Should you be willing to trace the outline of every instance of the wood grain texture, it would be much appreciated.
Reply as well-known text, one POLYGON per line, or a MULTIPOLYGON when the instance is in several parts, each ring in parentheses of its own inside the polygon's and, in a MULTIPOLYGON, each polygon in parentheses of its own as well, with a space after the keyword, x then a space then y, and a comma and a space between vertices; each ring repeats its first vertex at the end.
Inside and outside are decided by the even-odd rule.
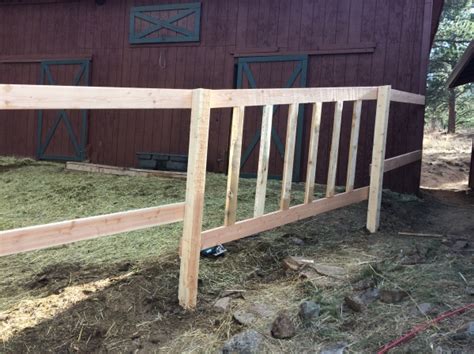
POLYGON ((318 102, 313 104, 313 107, 311 123, 310 136, 306 178, 304 202, 308 203, 312 202, 314 194, 314 188, 316 175, 317 161, 319 141, 321 118, 322 110, 322 103, 318 102))
POLYGON ((384 160, 384 172, 388 172, 393 170, 420 160, 422 159, 422 150, 417 150, 411 152, 390 158, 384 160))
POLYGON ((168 205, 127 211, 97 216, 83 218, 59 222, 4 231, 0 231, 0 256, 41 249, 104 236, 167 224, 183 220, 184 214, 184 203, 177 203, 168 205))
POLYGON ((280 209, 285 210, 289 208, 291 199, 291 189, 293 177, 293 168, 295 153, 296 132, 297 130, 298 114, 299 104, 291 104, 289 108, 288 120, 287 125, 287 132, 285 146, 285 152, 283 169, 282 188, 280 202, 280 209))
POLYGON ((331 198, 324 198, 316 200, 308 204, 302 204, 291 207, 287 210, 273 212, 254 218, 240 221, 229 227, 220 227, 202 232, 201 250, 212 247, 218 244, 222 244, 270 230, 283 225, 294 222, 329 211, 366 200, 368 197, 368 187, 364 187, 350 192, 346 192, 338 194, 331 198))
POLYGON ((238 189, 240 174, 240 168, 244 119, 244 115, 245 107, 234 107, 233 111, 230 142, 229 161, 227 181, 226 201, 225 212, 224 225, 228 226, 234 224, 236 220, 237 204, 238 189))
POLYGON ((367 218, 367 229, 372 233, 376 232, 379 226, 380 218, 380 212, 383 184, 384 165, 386 146, 388 124, 390 105, 390 96, 391 86, 384 86, 379 88, 375 121, 374 137, 372 158, 369 199, 367 218))
POLYGON ((333 127, 331 143, 329 162, 328 173, 327 185, 326 190, 326 197, 330 197, 334 196, 336 183, 337 166, 339 151, 342 115, 343 105, 343 101, 337 101, 335 107, 333 122, 333 127))
POLYGON ((121 88, 111 87, 88 87, 66 86, 18 85, 0 84, 0 110, 8 110, 55 109, 152 109, 191 108, 191 100, 192 90, 168 89, 121 88))
POLYGON ((266 105, 263 110, 259 154, 259 161, 258 165, 255 198, 254 217, 260 216, 264 214, 268 173, 271 138, 271 134, 273 115, 273 105, 266 105))
POLYGON ((358 100, 354 102, 352 117, 351 132, 349 146, 349 154, 347 168, 346 187, 346 191, 350 191, 354 189, 355 178, 356 172, 357 152, 359 143, 360 125, 362 104, 362 101, 358 100))
POLYGON ((208 138, 210 119, 210 91, 202 89, 197 89, 193 91, 192 102, 190 134, 186 191, 185 209, 183 225, 183 235, 181 241, 181 256, 179 286, 179 292, 178 297, 181 306, 188 309, 196 307, 198 281, 200 250, 206 174, 206 169, 208 145, 208 138))

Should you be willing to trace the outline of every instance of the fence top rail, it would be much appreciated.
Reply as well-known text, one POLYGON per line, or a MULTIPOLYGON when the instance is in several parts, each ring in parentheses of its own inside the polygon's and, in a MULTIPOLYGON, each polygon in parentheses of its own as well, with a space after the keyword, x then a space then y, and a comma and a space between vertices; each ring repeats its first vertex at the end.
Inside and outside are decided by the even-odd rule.
MULTIPOLYGON (((0 84, 0 110, 68 109, 191 109, 193 89, 173 89, 102 87, 31 85, 0 84)), ((319 102, 351 101, 360 100, 375 100, 377 96, 378 86, 372 87, 335 87, 313 88, 263 89, 235 89, 211 90, 211 108, 224 108, 240 106, 253 106, 299 104, 319 102)), ((425 101, 424 96, 397 90, 391 90, 391 101, 423 105, 425 101)))

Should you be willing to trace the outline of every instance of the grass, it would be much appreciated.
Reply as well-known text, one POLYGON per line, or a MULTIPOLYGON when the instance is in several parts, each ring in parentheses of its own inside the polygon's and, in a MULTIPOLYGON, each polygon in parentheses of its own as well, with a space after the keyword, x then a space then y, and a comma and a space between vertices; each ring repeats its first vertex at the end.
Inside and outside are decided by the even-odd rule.
MULTIPOLYGON (((276 311, 287 310, 298 325, 297 335, 290 340, 277 340, 268 335, 268 321, 258 321, 250 326, 265 335, 263 352, 316 352, 326 345, 340 341, 348 343, 350 352, 373 352, 380 346, 402 334, 427 317, 412 313, 417 303, 430 302, 441 312, 471 301, 464 291, 465 284, 459 273, 470 281, 474 281, 474 269, 468 257, 451 251, 451 247, 438 240, 397 237, 397 231, 442 232, 454 215, 466 215, 466 227, 471 210, 455 209, 410 196, 385 192, 383 198, 381 231, 373 236, 365 232, 366 202, 292 224, 226 245, 229 251, 224 258, 201 259, 198 310, 193 313, 184 313, 176 304, 179 264, 177 249, 181 231, 181 223, 81 242, 75 244, 0 258, 0 316, 11 316, 10 320, 0 324, 0 337, 10 338, 3 343, 5 352, 32 351, 133 352, 138 349, 147 352, 216 352, 228 337, 245 329, 233 320, 231 312, 262 303, 276 311), (354 313, 343 308, 343 298, 352 292, 352 283, 365 278, 374 278, 379 288, 407 290, 410 298, 399 304, 372 303, 364 313, 354 313), (344 267, 348 273, 347 279, 340 281, 322 277, 312 281, 301 279, 297 274, 284 271, 281 261, 288 255, 306 256, 320 262, 344 267), (296 315, 299 303, 310 298, 321 304, 321 317, 309 329, 300 325, 296 315), (211 307, 224 289, 246 289, 245 298, 232 300, 232 311, 218 314, 211 307), (405 265, 400 260, 415 250, 421 252, 427 260, 419 264, 405 265), (291 242, 293 236, 306 242, 303 247, 291 242)), ((186 182, 172 179, 112 176, 65 171, 62 164, 2 158, 0 162, 0 229, 5 229, 182 201, 186 182)), ((204 228, 222 225, 226 179, 223 175, 207 174, 204 228)), ((422 333, 402 349, 419 353, 427 352, 431 344, 442 341, 465 322, 465 317, 461 316, 422 333)), ((255 187, 255 180, 241 179, 239 191, 239 220, 252 215, 255 187)), ((266 210, 277 210, 281 187, 279 181, 268 181, 266 210)), ((294 203, 302 201, 303 187, 294 184, 294 203)))

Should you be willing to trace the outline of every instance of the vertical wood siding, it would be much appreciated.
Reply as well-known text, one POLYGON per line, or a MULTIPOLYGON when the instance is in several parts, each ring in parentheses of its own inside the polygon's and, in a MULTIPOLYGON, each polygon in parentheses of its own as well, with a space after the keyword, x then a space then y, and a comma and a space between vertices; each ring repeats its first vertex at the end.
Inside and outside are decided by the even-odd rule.
MULTIPOLYGON (((379 85, 390 84, 397 89, 424 94, 432 14, 432 1, 420 0, 207 0, 202 0, 201 39, 199 43, 129 45, 129 7, 153 4, 184 3, 191 0, 108 0, 104 6, 96 6, 93 1, 83 1, 29 5, 0 5, 0 59, 7 56, 72 58, 86 55, 92 58, 90 83, 95 86, 112 86, 221 89, 235 87, 235 52, 284 52, 303 53, 332 46, 376 42, 375 52, 366 54, 309 55, 307 85, 312 87, 379 85)), ((109 110, 89 112, 88 156, 92 162, 130 167, 136 164, 135 153, 141 151, 186 154, 188 149, 189 111, 130 111, 109 110)), ((11 112, 0 112, 0 155, 35 156, 37 133, 36 112, 11 112)), ((421 147, 423 131, 423 107, 392 104, 386 157, 404 153, 421 147)), ((231 109, 212 111, 210 125, 208 167, 209 171, 226 172, 227 162, 231 109)), ((375 106, 371 103, 363 103, 356 174, 356 186, 367 185, 373 133, 375 106)), ((326 182, 334 104, 324 104, 318 154, 317 182, 326 182)), ((39 83, 39 63, 0 63, 0 83, 39 83)), ((281 87, 291 74, 292 63, 251 64, 260 87, 281 87)), ((414 164, 387 174, 386 186, 398 191, 416 192, 419 184, 420 164, 414 164)), ((337 179, 339 185, 345 184, 351 124, 352 103, 345 103, 342 120, 337 179)), ((260 126, 261 109, 249 109, 246 116, 243 151, 253 135, 249 130, 260 126)), ((305 120, 301 176, 305 175, 311 108, 308 104, 305 108, 305 120)), ((280 135, 285 137, 287 107, 282 107, 274 123, 280 135)), ((277 155, 276 145, 272 143, 270 173, 281 171, 283 162, 277 155)), ((256 171, 257 157, 253 153, 245 169, 256 171)), ((68 139, 64 132, 60 132, 62 139, 68 139)))

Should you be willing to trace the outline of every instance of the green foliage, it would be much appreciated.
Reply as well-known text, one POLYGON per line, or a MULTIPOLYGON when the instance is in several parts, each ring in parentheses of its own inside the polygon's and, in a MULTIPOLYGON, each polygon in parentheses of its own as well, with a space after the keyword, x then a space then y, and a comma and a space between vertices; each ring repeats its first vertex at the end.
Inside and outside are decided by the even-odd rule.
MULTIPOLYGON (((448 78, 457 62, 460 58, 474 36, 474 10, 472 0, 446 0, 441 18, 440 24, 435 38, 431 52, 427 85, 427 97, 426 118, 428 122, 437 124, 444 128, 447 126, 448 114, 448 90, 446 84, 448 78)), ((455 88, 457 120, 455 125, 466 127, 474 127, 474 84, 468 84, 455 88)))

